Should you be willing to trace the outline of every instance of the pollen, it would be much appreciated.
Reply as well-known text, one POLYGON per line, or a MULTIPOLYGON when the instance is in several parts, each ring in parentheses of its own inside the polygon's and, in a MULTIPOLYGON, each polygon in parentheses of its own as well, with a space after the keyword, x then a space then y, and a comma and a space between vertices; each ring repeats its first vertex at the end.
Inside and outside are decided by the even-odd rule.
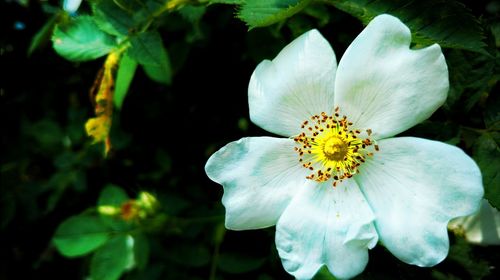
POLYGON ((353 128, 353 123, 348 120, 346 116, 340 117, 340 110, 337 106, 333 115, 328 115, 324 112, 318 115, 313 115, 309 120, 305 120, 301 125, 302 132, 294 138, 296 145, 294 149, 298 155, 300 164, 305 168, 312 172, 305 178, 319 182, 325 182, 331 180, 334 187, 344 180, 348 179, 359 172, 359 166, 365 162, 368 156, 373 156, 373 151, 379 151, 379 147, 370 137, 372 133, 371 129, 365 130, 365 133, 358 129, 353 128))

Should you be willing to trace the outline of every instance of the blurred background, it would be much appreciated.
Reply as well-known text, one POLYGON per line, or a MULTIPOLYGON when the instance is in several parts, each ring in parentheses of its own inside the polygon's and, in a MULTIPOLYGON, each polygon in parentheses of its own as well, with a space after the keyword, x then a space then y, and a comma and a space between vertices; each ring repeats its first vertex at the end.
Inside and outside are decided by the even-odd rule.
MULTIPOLYGON (((104 62, 104 58, 81 62, 68 61, 54 51, 50 38, 42 40, 29 52, 34 36, 61 10, 62 1, 2 0, 0 49, 2 73, 0 90, 1 114, 0 259, 0 279, 90 279, 98 279, 98 270, 117 270, 115 274, 101 279, 293 279, 284 270, 274 245, 274 228, 238 232, 224 230, 224 209, 221 203, 222 187, 206 178, 203 165, 211 154, 229 142, 248 136, 271 135, 250 122, 248 113, 247 88, 251 74, 260 60, 273 58, 285 45, 307 30, 317 27, 333 47, 338 59, 363 27, 363 22, 350 14, 318 1, 296 14, 275 24, 250 30, 236 15, 240 9, 238 5, 206 4, 213 1, 190 1, 157 18, 153 24, 161 36, 170 61, 171 82, 156 82, 140 67, 136 70, 121 108, 114 110, 110 135, 112 147, 106 157, 102 143, 93 144, 85 131, 85 122, 94 116, 94 98, 89 93, 104 62), (93 251, 72 256, 60 252, 53 239, 60 225, 71 217, 83 214, 91 217, 112 215, 112 232, 122 231, 143 243, 141 254, 134 251, 135 262, 115 268, 114 255, 93 251), (120 193, 121 200, 108 202, 104 189, 120 193), (126 212, 129 205, 143 211, 144 215, 126 212), (141 194, 150 195, 149 205, 141 199, 141 194), (102 206, 112 205, 108 213, 102 206), (121 218, 123 225, 113 224, 121 218)), ((499 185, 498 176, 499 65, 498 54, 500 27, 498 20, 500 5, 497 1, 460 1, 483 29, 484 53, 456 48, 444 48, 450 71, 451 92, 447 103, 427 121, 403 134, 444 141, 459 146, 479 162, 488 186, 499 185)), ((468 244, 463 238, 450 233, 451 249, 449 257, 434 268, 420 268, 402 263, 380 245, 370 251, 370 262, 358 279, 499 279, 500 251, 498 246, 480 246, 468 244)), ((84 0, 77 14, 92 14, 91 3, 84 0)), ((320 272, 316 279, 330 279, 327 273, 320 272)))

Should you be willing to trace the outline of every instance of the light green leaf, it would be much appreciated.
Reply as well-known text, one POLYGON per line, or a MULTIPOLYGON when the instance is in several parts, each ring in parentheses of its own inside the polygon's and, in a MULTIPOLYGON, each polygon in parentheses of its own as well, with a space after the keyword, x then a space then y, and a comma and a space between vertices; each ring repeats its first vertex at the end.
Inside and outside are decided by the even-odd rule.
POLYGON ((98 201, 98 206, 120 206, 129 199, 129 198, 126 192, 121 188, 117 186, 110 184, 108 184, 101 192, 98 201))
POLYGON ((128 34, 132 30, 134 26, 134 22, 131 14, 124 10, 119 7, 114 1, 110 0, 102 0, 92 5, 95 21, 98 27, 102 30, 110 34, 117 36, 123 36, 128 34))
POLYGON ((483 178, 483 182, 485 190, 485 197, 493 207, 500 209, 500 148, 497 141, 500 139, 500 132, 493 132, 491 133, 484 133, 476 140, 473 151, 473 157, 480 168, 483 178))
POLYGON ((112 238, 103 246, 96 251, 91 260, 90 273, 93 280, 114 280, 119 279, 124 272, 133 265, 134 256, 133 254, 134 240, 130 235, 120 234, 112 238))
POLYGON ((131 58, 125 53, 122 57, 119 64, 117 72, 116 83, 115 91, 113 97, 114 104, 116 108, 121 109, 123 102, 133 78, 137 67, 137 62, 131 58))
POLYGON ((109 230, 99 218, 94 216, 73 216, 60 224, 55 233, 53 239, 53 241, 56 247, 61 254, 68 257, 72 257, 84 255, 96 249, 105 243, 110 238, 109 230))
POLYGON ((128 51, 128 55, 142 65, 148 65, 159 66, 158 58, 161 56, 163 45, 161 37, 158 32, 152 31, 154 32, 149 32, 141 33, 137 35, 130 38, 131 45, 128 51))
POLYGON ((424 0, 420 1, 406 0, 392 1, 394 0, 350 0, 346 1, 338 0, 328 0, 328 2, 337 8, 356 17, 366 24, 379 14, 387 13, 396 16, 406 24, 412 32, 413 42, 422 45, 428 45, 434 43, 439 43, 441 47, 463 49, 471 51, 485 53, 484 47, 485 47, 483 31, 478 21, 464 5, 455 1, 444 1, 424 0))
POLYGON ((37 49, 43 46, 48 42, 49 42, 53 31, 56 24, 59 19, 60 15, 58 14, 54 14, 35 35, 32 39, 30 46, 27 53, 29 57, 36 49, 37 49))
POLYGON ((251 28, 267 26, 286 19, 301 11, 304 8, 312 1, 309 0, 248 0, 242 6, 237 16, 246 23, 251 28))
POLYGON ((158 59, 159 66, 151 65, 143 65, 143 68, 150 79, 157 82, 168 85, 171 84, 172 78, 173 73, 172 72, 171 64, 169 56, 165 48, 162 47, 161 55, 158 59))
POLYGON ((246 255, 234 253, 222 253, 219 258, 218 267, 221 271, 234 274, 246 273, 257 269, 263 265, 266 259, 260 258, 253 257, 246 255))
POLYGON ((83 61, 92 60, 105 55, 111 51, 116 46, 113 38, 99 29, 90 16, 82 16, 65 24, 60 24, 56 25, 53 36, 52 35, 53 46, 56 52, 63 57, 72 61, 83 61))

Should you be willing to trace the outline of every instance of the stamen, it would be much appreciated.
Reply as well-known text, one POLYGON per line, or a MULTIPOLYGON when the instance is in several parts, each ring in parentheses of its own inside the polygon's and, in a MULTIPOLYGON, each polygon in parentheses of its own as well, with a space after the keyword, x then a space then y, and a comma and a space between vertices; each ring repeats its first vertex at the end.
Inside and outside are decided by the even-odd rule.
MULTIPOLYGON (((319 115, 312 115, 309 120, 304 121, 301 125, 303 132, 293 138, 297 145, 294 149, 299 154, 299 160, 303 167, 313 172, 305 178, 319 182, 325 182, 333 178, 332 185, 335 187, 344 180, 352 177, 359 172, 358 167, 366 161, 366 157, 373 156, 373 149, 367 150, 373 145, 375 151, 379 151, 379 146, 370 138, 361 138, 361 130, 357 129, 350 129, 354 122, 350 122, 345 115, 340 118, 340 108, 336 107, 333 115, 331 116, 322 111, 319 115)), ((368 137, 372 134, 372 129, 366 129, 368 137)))

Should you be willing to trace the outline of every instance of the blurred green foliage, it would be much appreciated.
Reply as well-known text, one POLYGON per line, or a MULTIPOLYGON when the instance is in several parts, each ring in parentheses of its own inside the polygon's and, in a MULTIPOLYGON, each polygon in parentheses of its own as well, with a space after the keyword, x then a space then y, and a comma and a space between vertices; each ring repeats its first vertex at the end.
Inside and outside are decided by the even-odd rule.
MULTIPOLYGON (((249 121, 246 90, 251 73, 260 60, 273 58, 288 42, 309 29, 318 28, 331 43, 338 58, 371 18, 385 12, 398 16, 412 29, 415 49, 436 42, 442 46, 449 68, 451 88, 447 102, 428 120, 403 134, 443 141, 460 147, 475 159, 482 171, 487 200, 500 209, 500 118, 499 79, 500 5, 495 1, 436 1, 236 0, 84 0, 76 14, 66 14, 58 1, 2 1, 2 26, 1 53, 4 76, 0 90, 2 129, 0 209, 0 245, 1 249, 0 279, 44 279, 52 277, 106 279, 292 279, 283 269, 274 245, 274 229, 239 232, 224 230, 224 208, 220 202, 223 189, 206 178, 203 167, 208 156, 226 143, 243 137, 268 134, 249 121), (104 61, 101 56, 118 53, 121 59, 115 66, 114 109, 110 136, 113 150, 104 158, 101 144, 93 145, 85 133, 84 123, 94 116, 94 98, 88 94, 104 61)), ((434 268, 419 268, 402 263, 380 246, 371 251, 368 268, 356 279, 498 279, 500 259, 499 247, 472 246, 459 237, 451 236, 450 256, 434 268)), ((323 268, 314 279, 333 279, 323 268)))

